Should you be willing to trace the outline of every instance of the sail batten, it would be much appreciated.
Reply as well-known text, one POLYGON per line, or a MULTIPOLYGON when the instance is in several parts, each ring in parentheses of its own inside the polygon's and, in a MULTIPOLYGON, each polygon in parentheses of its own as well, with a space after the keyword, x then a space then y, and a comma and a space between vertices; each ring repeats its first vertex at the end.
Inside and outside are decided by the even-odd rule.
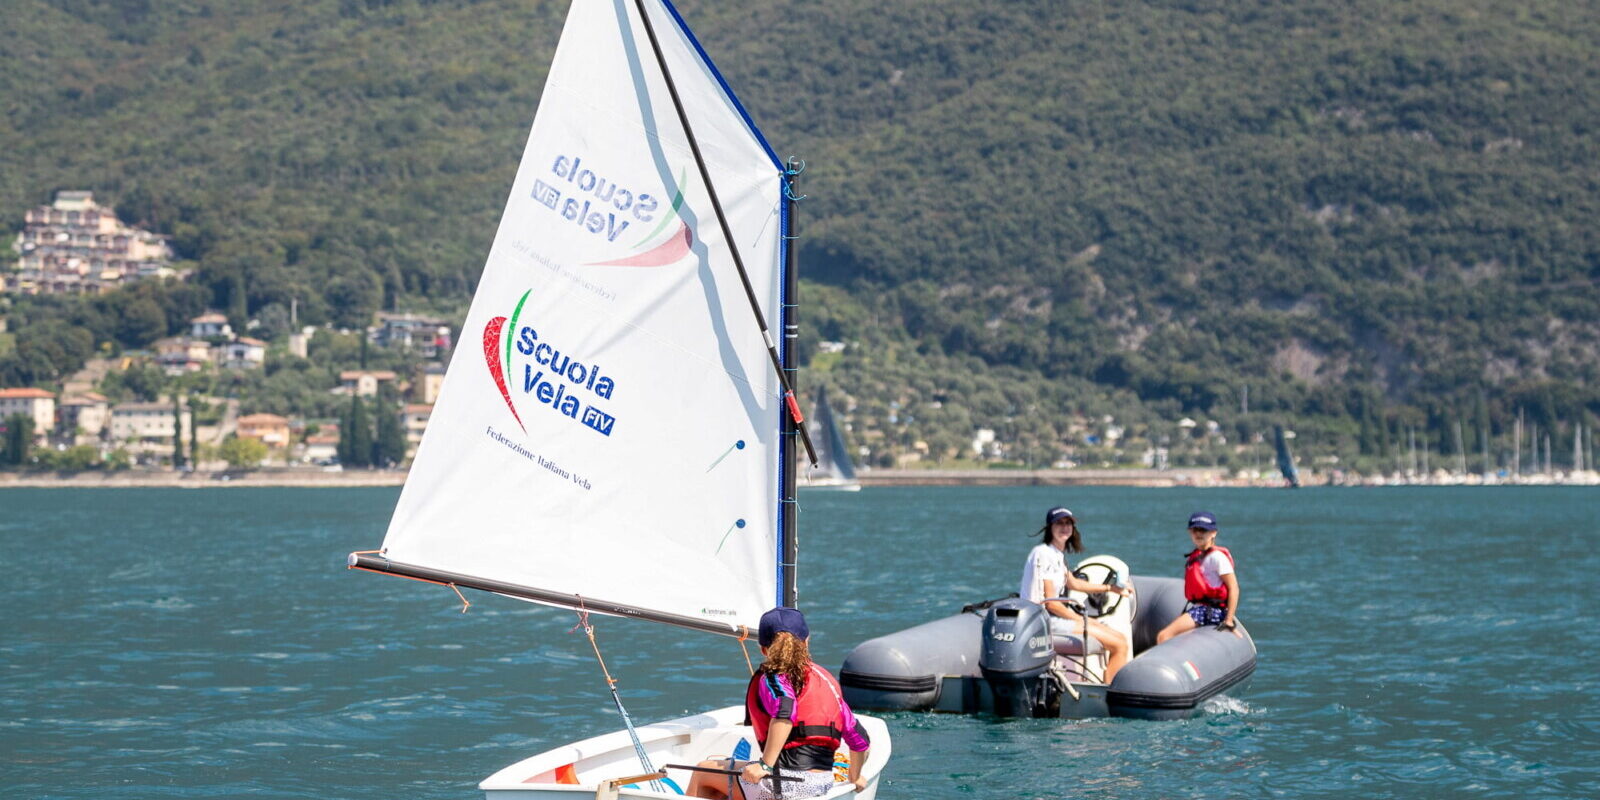
POLYGON ((623 615, 696 619, 718 632, 751 626, 780 593, 782 388, 750 312, 781 320, 784 277, 783 173, 767 144, 670 5, 622 0, 574 0, 523 157, 460 340, 482 343, 456 351, 383 544, 390 562, 552 597, 607 597, 623 615), (650 18, 705 160, 697 165, 638 14, 650 18), (748 270, 748 293, 732 267, 735 251, 748 270), (725 213, 725 228, 711 208, 713 190, 725 213))

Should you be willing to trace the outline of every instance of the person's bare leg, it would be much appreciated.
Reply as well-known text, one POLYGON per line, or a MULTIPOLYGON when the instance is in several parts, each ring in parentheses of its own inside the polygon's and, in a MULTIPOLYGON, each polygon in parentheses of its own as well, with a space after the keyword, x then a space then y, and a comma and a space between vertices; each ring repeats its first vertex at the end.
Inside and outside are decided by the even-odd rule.
POLYGON ((1099 622, 1091 622, 1090 633, 1107 651, 1108 657, 1104 678, 1106 684, 1110 685, 1116 673, 1131 660, 1131 644, 1118 632, 1099 622))
POLYGON ((1177 636, 1195 629, 1196 624, 1186 611, 1157 634, 1157 645, 1177 636))
MULTIPOLYGON (((728 800, 728 794, 726 789, 728 777, 720 774, 697 772, 692 773, 689 784, 685 792, 685 796, 704 798, 711 800, 728 800)), ((722 769, 726 768, 727 759, 702 761, 696 766, 711 768, 722 769)))

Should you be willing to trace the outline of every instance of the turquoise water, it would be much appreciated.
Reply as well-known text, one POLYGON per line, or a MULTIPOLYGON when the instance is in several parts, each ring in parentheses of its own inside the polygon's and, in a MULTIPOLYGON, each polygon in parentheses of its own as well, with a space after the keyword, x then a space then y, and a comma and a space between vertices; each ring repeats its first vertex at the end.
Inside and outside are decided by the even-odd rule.
MULTIPOLYGON (((1261 660, 1253 682, 1187 722, 1009 720, 926 714, 888 714, 896 749, 880 798, 1241 797, 1600 797, 1600 635, 1593 612, 1600 562, 1593 536, 1600 496, 1594 489, 1510 487, 1274 490, 1002 489, 869 489, 856 495, 802 494, 802 603, 812 623, 815 655, 834 670, 853 644, 1011 591, 1044 508, 1060 501, 1078 512, 1089 551, 1119 554, 1139 573, 1179 573, 1188 511, 1214 510, 1239 564, 1244 618, 1258 642, 1261 660)), ((467 614, 449 589, 342 569, 346 552, 378 546, 396 490, 12 490, 0 491, 0 796, 17 797, 475 798, 477 780, 537 750, 619 727, 598 667, 571 613, 475 594, 467 614)), ((737 702, 746 666, 734 641, 637 622, 599 619, 598 640, 635 720, 661 719, 737 702)))

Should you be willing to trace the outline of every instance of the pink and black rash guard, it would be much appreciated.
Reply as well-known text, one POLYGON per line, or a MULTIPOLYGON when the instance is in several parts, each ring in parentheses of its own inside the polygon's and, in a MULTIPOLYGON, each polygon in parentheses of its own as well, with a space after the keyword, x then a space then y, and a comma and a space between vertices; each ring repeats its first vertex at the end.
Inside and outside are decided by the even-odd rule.
POLYGON ((793 728, 778 761, 778 766, 790 770, 826 770, 832 768, 835 753, 841 740, 851 751, 864 752, 870 748, 870 739, 843 698, 837 682, 826 669, 812 662, 802 693, 795 693, 787 677, 778 673, 758 672, 752 679, 747 694, 747 710, 757 733, 758 744, 765 746, 767 727, 773 719, 791 720, 793 728))

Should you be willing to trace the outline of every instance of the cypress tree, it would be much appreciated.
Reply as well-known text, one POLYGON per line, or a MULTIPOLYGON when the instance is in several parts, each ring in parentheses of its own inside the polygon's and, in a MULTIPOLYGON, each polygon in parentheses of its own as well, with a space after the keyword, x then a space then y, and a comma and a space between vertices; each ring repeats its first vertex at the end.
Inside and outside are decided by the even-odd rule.
POLYGON ((374 401, 377 418, 374 465, 384 467, 392 466, 400 463, 405 459, 406 443, 405 435, 400 418, 401 409, 387 385, 383 385, 374 401))
POLYGON ((359 396, 353 395, 349 417, 348 434, 341 432, 341 443, 348 439, 349 445, 348 460, 343 462, 348 466, 357 467, 371 467, 374 446, 372 424, 367 412, 366 405, 359 396))
POLYGON ((350 446, 351 417, 348 407, 341 415, 339 421, 340 434, 336 449, 336 455, 341 465, 347 465, 351 464, 350 455, 350 446))
POLYGON ((189 441, 189 464, 197 470, 200 462, 198 452, 198 439, 193 417, 193 406, 192 399, 186 398, 188 401, 186 404, 190 411, 191 417, 191 421, 189 441))
POLYGON ((33 419, 26 414, 16 413, 5 419, 5 462, 12 465, 21 466, 27 463, 32 445, 33 431, 33 419))
POLYGON ((174 391, 173 400, 174 427, 173 454, 172 462, 175 470, 182 470, 185 465, 185 461, 182 418, 183 398, 174 391))

